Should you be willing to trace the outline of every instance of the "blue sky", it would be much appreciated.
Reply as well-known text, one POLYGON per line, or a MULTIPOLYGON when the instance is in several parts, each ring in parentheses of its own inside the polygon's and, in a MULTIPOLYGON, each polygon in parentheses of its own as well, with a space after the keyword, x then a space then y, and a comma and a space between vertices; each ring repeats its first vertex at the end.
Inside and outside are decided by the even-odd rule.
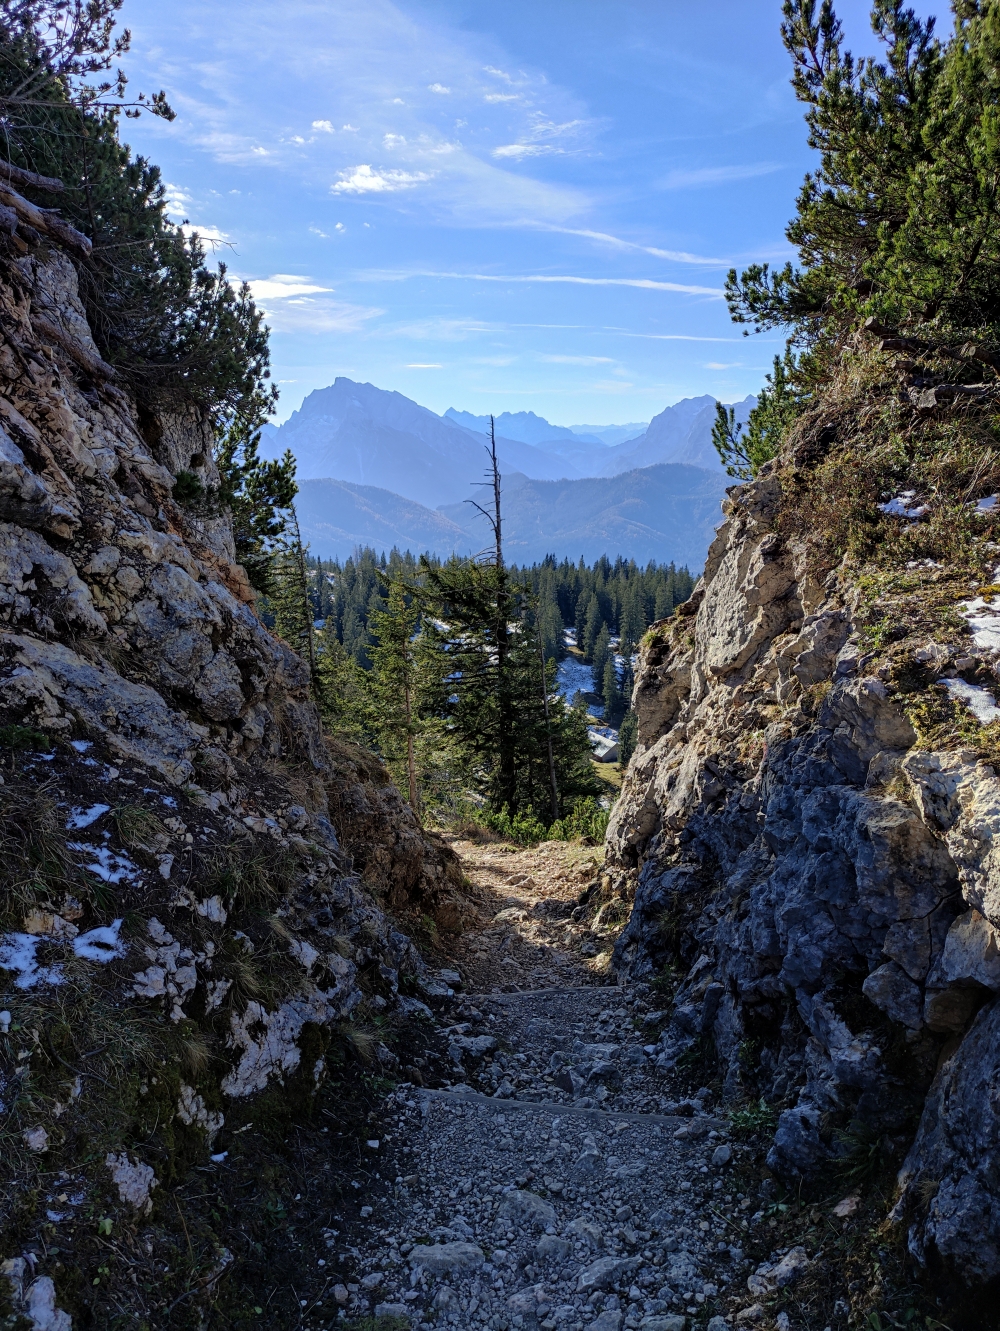
MULTIPOLYGON (((558 424, 642 421, 678 398, 707 392, 731 401, 757 389, 781 340, 741 337, 719 295, 728 266, 789 255, 783 231, 810 156, 779 33, 779 0, 503 0, 127 0, 123 16, 134 37, 125 65, 135 91, 164 88, 178 119, 122 122, 132 147, 158 162, 170 187, 173 215, 214 238, 232 274, 249 280, 268 317, 282 420, 313 390, 342 375, 400 391, 439 412, 452 405, 475 413, 532 410, 558 424)), ((865 3, 838 5, 854 50, 873 49, 865 3)))

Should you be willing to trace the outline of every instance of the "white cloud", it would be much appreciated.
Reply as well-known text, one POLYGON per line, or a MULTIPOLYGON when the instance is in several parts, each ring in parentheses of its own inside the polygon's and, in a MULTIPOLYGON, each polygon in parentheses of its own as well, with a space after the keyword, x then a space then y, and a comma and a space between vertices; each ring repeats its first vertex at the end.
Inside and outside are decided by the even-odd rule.
POLYGON ((308 229, 310 233, 315 235, 321 238, 328 239, 330 238, 329 234, 325 232, 321 229, 315 226, 310 226, 308 229))
POLYGON ((370 165, 362 164, 339 173, 341 179, 331 187, 332 192, 342 194, 386 193, 411 188, 432 178, 428 173, 394 170, 381 172, 373 170, 370 165))
POLYGON ((348 123, 346 123, 342 126, 342 130, 346 132, 357 133, 359 129, 348 123))
POLYGON ((383 137, 383 143, 386 148, 395 148, 406 145, 406 137, 393 133, 385 133, 383 137))
POLYGON ((439 369, 444 367, 441 363, 408 363, 405 368, 416 369, 439 369))
POLYGON ((718 362, 709 362, 704 365, 705 369, 720 371, 739 367, 743 364, 740 362, 724 363, 718 362))
POLYGON ((520 95, 515 93, 503 94, 505 93, 488 93, 483 96, 486 103, 498 103, 515 102, 520 100, 520 95))
POLYGON ((509 158, 521 161, 524 157, 548 155, 565 151, 555 145, 547 144, 527 144, 519 143, 500 146, 493 150, 493 156, 501 158, 509 158))
POLYGON ((508 83, 512 82, 511 76, 503 70, 493 66, 488 65, 483 67, 485 72, 501 79, 508 83))
POLYGON ((231 243, 231 238, 228 233, 212 225, 197 225, 185 222, 180 229, 188 238, 195 234, 204 242, 212 246, 231 243))
POLYGON ((753 164, 675 170, 670 172, 657 183, 660 188, 667 189, 697 188, 757 177, 773 173, 781 169, 781 163, 757 163, 753 164))
POLYGON ((439 95, 450 95, 451 89, 440 83, 436 82, 428 86, 428 90, 439 95))
POLYGON ((267 279, 250 279, 249 284, 255 300, 264 302, 279 299, 331 292, 331 288, 313 283, 307 278, 284 274, 273 274, 267 279))
POLYGON ((613 358, 599 356, 577 355, 543 354, 538 358, 542 363, 592 366, 604 364, 610 365, 615 363, 613 358))
POLYGON ((493 156, 520 160, 526 157, 565 153, 567 151, 558 140, 576 135, 580 129, 586 122, 576 119, 560 123, 535 115, 526 134, 516 143, 499 146, 493 150, 493 156))
POLYGON ((319 119, 312 121, 311 127, 315 130, 326 133, 333 134, 335 131, 332 122, 328 119, 319 119))
POLYGON ((415 271, 407 273, 369 274, 375 280, 400 280, 410 277, 418 277, 518 284, 567 284, 589 286, 618 286, 723 298, 723 289, 646 279, 612 278, 599 278, 570 275, 509 275, 432 271, 415 271))

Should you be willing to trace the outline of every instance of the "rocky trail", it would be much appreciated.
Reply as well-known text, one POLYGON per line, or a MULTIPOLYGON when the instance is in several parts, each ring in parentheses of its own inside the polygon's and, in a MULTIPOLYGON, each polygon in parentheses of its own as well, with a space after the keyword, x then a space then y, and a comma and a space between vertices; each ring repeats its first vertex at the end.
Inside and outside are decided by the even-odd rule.
MULTIPOLYGON (((456 970, 440 972, 451 981, 478 979, 477 991, 454 993, 437 1019, 453 1067, 438 1089, 403 1082, 389 1095, 371 1153, 378 1156, 382 1187, 369 1189, 358 1220, 327 1234, 337 1274, 303 1325, 520 1329, 684 1331, 697 1326, 723 1331, 735 1323, 729 1293, 740 1292, 741 1321, 759 1321, 762 1311, 747 1293, 746 1233, 765 1216, 758 1196, 744 1195, 739 1145, 729 1141, 728 1121, 713 1114, 713 1092, 705 1087, 683 1090, 684 1077, 656 1071, 657 1034, 665 1018, 649 985, 618 987, 603 982, 609 933, 585 898, 598 866, 594 850, 549 843, 530 851, 457 843, 479 909, 496 906, 493 917, 455 942, 456 970)), ((770 1293, 807 1258, 801 1250, 775 1255, 776 1274, 761 1273, 761 1292, 770 1293)))

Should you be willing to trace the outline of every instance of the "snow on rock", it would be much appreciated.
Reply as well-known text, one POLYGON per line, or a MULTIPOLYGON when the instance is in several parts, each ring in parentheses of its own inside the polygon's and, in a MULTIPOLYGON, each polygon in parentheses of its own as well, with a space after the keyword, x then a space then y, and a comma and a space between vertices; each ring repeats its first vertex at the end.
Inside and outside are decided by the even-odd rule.
POLYGON ((105 1162, 118 1189, 121 1200, 130 1204, 143 1214, 148 1215, 152 1209, 151 1190, 157 1186, 154 1170, 149 1166, 137 1161, 133 1162, 125 1151, 118 1154, 108 1152, 105 1162))
POLYGON ((120 884, 123 880, 133 882, 138 878, 139 872, 138 868, 125 854, 113 852, 109 847, 98 847, 85 842, 80 843, 67 843, 69 849, 86 854, 92 858, 83 867, 110 884, 120 884))
POLYGON ((0 936, 0 970, 16 972, 15 986, 20 989, 28 989, 40 984, 57 985, 64 983, 64 976, 60 965, 40 966, 36 957, 37 946, 44 940, 42 936, 23 933, 13 933, 0 936))
POLYGON ((220 1112, 214 1112, 208 1109, 204 1100, 191 1086, 181 1082, 178 1106, 178 1116, 185 1125, 201 1127, 206 1133, 209 1147, 218 1133, 224 1125, 224 1115, 220 1112))
POLYGON ((958 610, 969 626, 974 646, 979 649, 993 651, 1000 650, 1000 597, 992 597, 988 600, 979 596, 959 604, 958 610))
POLYGON ((925 516, 929 510, 927 505, 915 503, 916 493, 913 489, 902 492, 885 503, 878 504, 878 508, 889 516, 901 517, 910 520, 917 520, 925 516))
POLYGON ((110 805, 97 803, 86 809, 74 806, 66 823, 67 830, 79 830, 89 826, 106 813, 110 811, 110 805))
POLYGON ((985 513, 992 512, 1000 501, 1000 495, 994 494, 981 499, 976 503, 975 510, 978 513, 985 513))
POLYGON ((109 926, 96 928, 77 936, 73 941, 73 951, 79 957, 105 964, 125 955, 126 945, 118 938, 123 919, 117 919, 109 926))
POLYGON ((72 1320, 70 1315, 56 1306, 56 1293, 54 1283, 49 1276, 41 1276, 27 1283, 35 1262, 35 1255, 31 1253, 31 1261, 23 1257, 9 1259, 0 1263, 0 1275, 6 1278, 10 1285, 14 1311, 29 1320, 30 1331, 72 1331, 72 1320))
POLYGON ((941 680, 951 696, 966 706, 981 724, 987 724, 1000 719, 1000 708, 997 707, 994 695, 982 687, 969 684, 960 678, 941 680))

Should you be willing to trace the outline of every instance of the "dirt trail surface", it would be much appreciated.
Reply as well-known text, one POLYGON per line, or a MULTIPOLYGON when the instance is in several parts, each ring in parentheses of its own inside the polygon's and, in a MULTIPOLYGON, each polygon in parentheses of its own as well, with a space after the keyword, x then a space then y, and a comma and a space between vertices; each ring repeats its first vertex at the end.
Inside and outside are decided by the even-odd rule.
POLYGON ((731 1324, 716 1314, 732 1307, 726 1289, 739 1287, 747 1304, 744 1234, 764 1214, 736 1188, 739 1147, 729 1142, 726 1121, 713 1115, 712 1094, 702 1087, 679 1102, 651 1063, 662 1016, 647 985, 619 988, 604 982, 608 938, 580 895, 600 884, 595 850, 550 843, 530 851, 457 843, 484 926, 467 932, 453 949, 456 970, 441 969, 446 983, 479 981, 472 992, 456 992, 437 1015, 438 1030, 447 1045, 451 1076, 440 1089, 402 1083, 389 1095, 377 1139, 368 1144, 383 1186, 367 1193, 361 1220, 329 1233, 336 1282, 312 1317, 332 1312, 350 1325, 613 1331, 680 1331, 693 1326, 723 1331, 731 1324))

